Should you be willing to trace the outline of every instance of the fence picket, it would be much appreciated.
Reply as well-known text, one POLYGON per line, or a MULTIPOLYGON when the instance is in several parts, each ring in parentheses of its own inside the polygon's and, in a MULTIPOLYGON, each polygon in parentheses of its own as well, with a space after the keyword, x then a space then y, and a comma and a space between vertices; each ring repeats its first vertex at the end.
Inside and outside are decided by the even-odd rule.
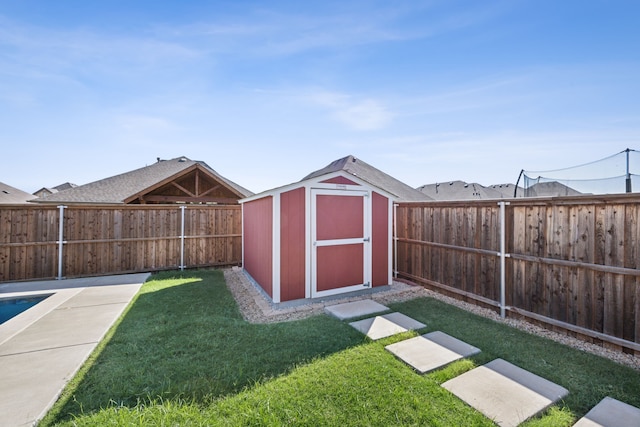
MULTIPOLYGON (((637 195, 619 195, 567 197, 561 198, 512 199, 506 209, 507 248, 511 256, 505 261, 507 301, 513 314, 529 316, 537 321, 544 318, 551 325, 590 336, 597 341, 609 335, 614 346, 624 347, 640 353, 640 263, 640 201, 637 195)), ((451 295, 495 307, 498 300, 500 266, 497 257, 489 255, 492 251, 498 252, 499 225, 497 205, 492 201, 443 202, 402 203, 398 205, 398 252, 398 275, 451 295), (412 224, 418 216, 432 223, 412 224), (430 264, 430 269, 415 269, 422 262, 430 264), (420 230, 433 230, 433 233, 418 233, 420 230), (429 210, 429 215, 417 213, 429 210)))
MULTIPOLYGON (((175 205, 151 206, 69 206, 64 209, 63 233, 65 242, 63 246, 63 277, 76 277, 125 273, 178 268, 180 264, 180 225, 179 210, 175 205)), ((58 207, 7 205, 0 207, 0 282, 55 278, 57 271, 58 207)), ((241 206, 188 206, 189 218, 194 224, 188 230, 185 240, 185 250, 188 267, 201 266, 236 265, 241 263, 241 206), (216 249, 228 246, 229 250, 223 251, 216 249)))

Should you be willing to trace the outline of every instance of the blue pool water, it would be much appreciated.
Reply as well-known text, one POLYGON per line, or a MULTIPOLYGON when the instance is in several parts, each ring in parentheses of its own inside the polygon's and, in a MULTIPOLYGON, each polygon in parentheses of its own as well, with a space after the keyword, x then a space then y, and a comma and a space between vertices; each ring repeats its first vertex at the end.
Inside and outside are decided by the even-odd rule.
POLYGON ((38 295, 40 296, 16 297, 14 298, 0 299, 0 324, 1 324, 32 307, 45 299, 51 295, 38 295))

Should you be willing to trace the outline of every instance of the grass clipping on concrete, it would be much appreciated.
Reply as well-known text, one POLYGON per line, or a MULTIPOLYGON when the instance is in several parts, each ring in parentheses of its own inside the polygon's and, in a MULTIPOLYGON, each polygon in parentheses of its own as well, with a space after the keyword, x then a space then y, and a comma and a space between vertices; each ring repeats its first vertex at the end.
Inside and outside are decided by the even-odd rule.
POLYGON ((597 357, 474 315, 435 300, 424 298, 393 305, 392 308, 426 324, 425 332, 440 330, 482 349, 481 354, 426 375, 419 375, 384 349, 386 345, 412 335, 408 333, 373 343, 344 322, 324 315, 298 321, 273 324, 251 324, 244 321, 226 285, 221 271, 161 272, 145 284, 127 311, 70 384, 41 425, 284 425, 380 425, 493 425, 493 423, 441 387, 441 383, 479 365, 499 357, 566 387, 571 392, 565 400, 541 416, 526 423, 531 426, 569 426, 607 395, 640 407, 640 372, 597 357))

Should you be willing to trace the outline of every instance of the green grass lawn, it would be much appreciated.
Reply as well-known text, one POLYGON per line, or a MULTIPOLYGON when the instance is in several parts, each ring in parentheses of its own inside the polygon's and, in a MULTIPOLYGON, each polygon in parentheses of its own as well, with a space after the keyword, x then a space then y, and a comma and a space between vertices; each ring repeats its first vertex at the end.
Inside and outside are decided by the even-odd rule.
POLYGON ((607 395, 640 408, 640 372, 472 314, 429 298, 395 304, 391 307, 428 325, 421 333, 440 330, 480 348, 482 352, 469 360, 460 361, 427 375, 419 375, 384 349, 385 345, 409 337, 412 333, 372 342, 343 322, 325 315, 285 323, 256 325, 245 322, 224 282, 222 271, 161 272, 145 284, 130 307, 68 387, 41 425, 233 425, 297 425, 320 426, 380 425, 489 426, 494 424, 441 387, 441 383, 479 365, 500 357, 563 386, 571 392, 566 399, 541 417, 528 421, 528 426, 569 426, 607 395))

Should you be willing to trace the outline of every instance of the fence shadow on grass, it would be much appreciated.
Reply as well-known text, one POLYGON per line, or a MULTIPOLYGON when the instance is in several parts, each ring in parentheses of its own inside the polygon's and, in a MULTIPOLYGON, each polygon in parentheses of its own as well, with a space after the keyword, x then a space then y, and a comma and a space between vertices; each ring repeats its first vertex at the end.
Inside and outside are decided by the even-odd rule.
POLYGON ((137 298, 119 324, 71 384, 46 421, 54 422, 97 411, 108 406, 132 407, 160 399, 180 399, 204 404, 216 398, 237 392, 260 381, 287 373, 297 365, 344 349, 363 342, 362 335, 345 324, 328 316, 317 316, 300 321, 272 324, 251 324, 244 321, 231 294, 227 288, 221 271, 202 270, 193 272, 165 273, 152 277, 152 281, 145 284, 137 298))

